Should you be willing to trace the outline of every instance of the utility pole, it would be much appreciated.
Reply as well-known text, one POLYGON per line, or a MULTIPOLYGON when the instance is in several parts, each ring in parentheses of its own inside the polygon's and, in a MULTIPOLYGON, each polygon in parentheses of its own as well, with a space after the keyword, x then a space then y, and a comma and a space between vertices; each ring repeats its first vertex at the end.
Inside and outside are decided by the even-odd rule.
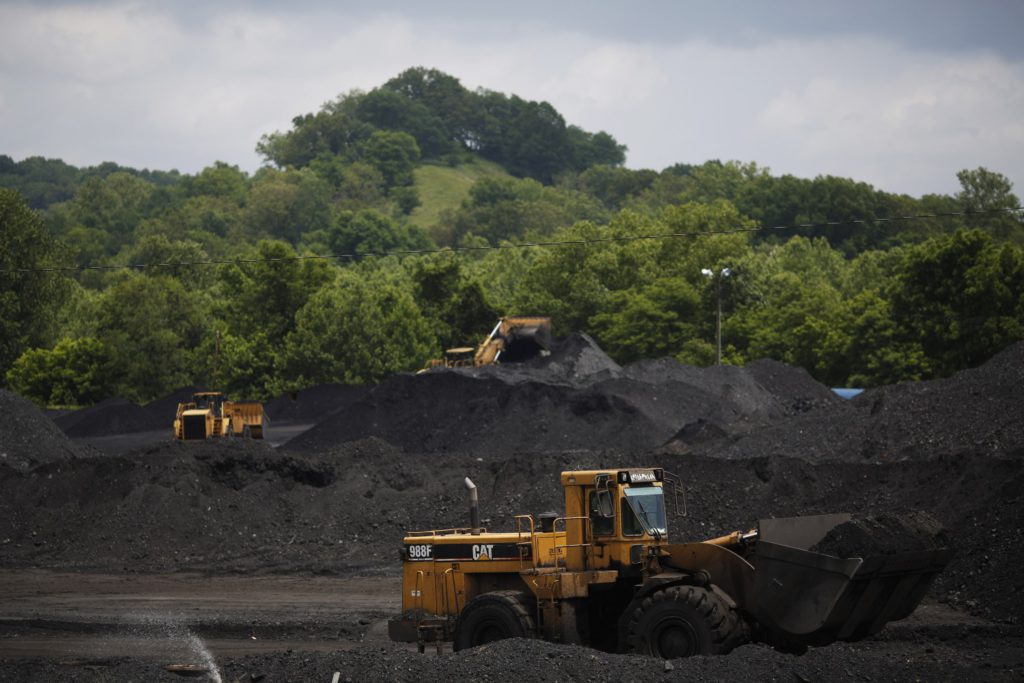
POLYGON ((721 292, 722 280, 731 275, 731 269, 727 268, 722 268, 720 272, 716 274, 712 269, 705 268, 700 271, 704 276, 715 280, 716 284, 716 365, 721 365, 722 345, 721 328, 722 319, 721 292))

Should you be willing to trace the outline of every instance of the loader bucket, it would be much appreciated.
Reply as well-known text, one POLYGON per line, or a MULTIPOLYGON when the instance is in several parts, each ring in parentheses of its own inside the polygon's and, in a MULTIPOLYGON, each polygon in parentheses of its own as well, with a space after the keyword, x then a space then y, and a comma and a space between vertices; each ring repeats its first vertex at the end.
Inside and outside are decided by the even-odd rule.
POLYGON ((499 330, 504 342, 504 347, 501 353, 501 362, 513 362, 527 360, 550 350, 552 345, 550 318, 542 317, 507 317, 502 320, 499 330))
POLYGON ((856 641, 880 631, 887 622, 901 619, 911 614, 923 598, 935 577, 949 561, 952 553, 947 549, 913 549, 889 554, 861 557, 841 558, 808 550, 823 539, 833 528, 850 520, 849 514, 761 520, 756 548, 751 561, 755 567, 751 611, 757 620, 772 633, 790 643, 801 645, 823 645, 836 641, 856 641))

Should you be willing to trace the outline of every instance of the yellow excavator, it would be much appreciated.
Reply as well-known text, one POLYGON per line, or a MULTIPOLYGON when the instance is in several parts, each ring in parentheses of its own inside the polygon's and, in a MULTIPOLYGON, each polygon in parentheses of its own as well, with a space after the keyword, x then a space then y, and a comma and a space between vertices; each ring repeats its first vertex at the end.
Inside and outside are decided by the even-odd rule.
POLYGON ((514 362, 549 353, 552 345, 550 317, 532 316, 507 316, 501 318, 488 336, 476 347, 459 347, 447 349, 443 359, 431 359, 420 372, 424 372, 436 367, 476 367, 504 362, 514 362))
POLYGON ((665 501, 671 476, 659 468, 563 471, 564 514, 548 514, 516 516, 516 531, 495 533, 481 528, 476 488, 467 477, 470 498, 470 527, 408 533, 403 540, 402 615, 388 622, 391 639, 425 646, 451 641, 456 651, 511 637, 528 637, 667 658, 724 653, 753 639, 790 652, 840 641, 857 641, 912 613, 952 554, 936 544, 907 542, 892 553, 839 558, 816 550, 833 529, 852 520, 849 514, 837 514, 761 520, 754 529, 700 542, 670 543, 665 501))

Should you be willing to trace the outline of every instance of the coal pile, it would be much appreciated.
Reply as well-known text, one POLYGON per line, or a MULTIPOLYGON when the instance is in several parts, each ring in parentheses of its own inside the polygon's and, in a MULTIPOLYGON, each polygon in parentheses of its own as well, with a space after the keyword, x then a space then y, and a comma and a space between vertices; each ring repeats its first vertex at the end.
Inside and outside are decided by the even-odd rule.
POLYGON ((26 471, 41 464, 70 459, 90 454, 89 450, 72 443, 37 406, 13 393, 0 388, 0 468, 10 468, 17 471, 26 471))
POLYGON ((702 421, 723 434, 742 433, 791 414, 845 405, 802 371, 778 364, 772 366, 695 368, 667 359, 619 367, 586 335, 576 334, 558 344, 550 356, 524 363, 476 368, 439 369, 420 375, 397 375, 385 381, 346 409, 336 412, 288 444, 287 448, 314 452, 334 444, 372 437, 381 438, 409 452, 428 453, 462 451, 493 453, 587 449, 648 449, 662 444, 702 421), (757 380, 759 376, 774 383, 768 389, 757 380))
MULTIPOLYGON (((52 419, 63 432, 73 438, 105 437, 147 431, 170 430, 178 405, 190 401, 194 393, 212 390, 201 386, 191 386, 178 389, 168 395, 141 406, 121 397, 110 398, 92 406, 54 415, 52 419)), ((324 384, 285 394, 266 403, 264 409, 268 424, 281 423, 314 423, 335 412, 344 409, 367 394, 371 387, 336 384, 324 384)))
POLYGON ((745 458, 769 455, 802 458, 811 461, 862 461, 885 462, 951 457, 1024 457, 1024 341, 1009 347, 980 367, 966 370, 946 379, 902 383, 870 390, 844 404, 796 416, 755 430, 738 438, 717 440, 701 447, 695 451, 712 457, 745 458))
POLYGON ((892 555, 909 552, 947 548, 950 542, 941 524, 929 514, 922 512, 913 512, 900 515, 884 514, 875 516, 857 517, 835 527, 820 541, 809 550, 843 558, 892 555))
POLYGON ((285 422, 316 422, 333 413, 345 409, 368 394, 371 388, 367 386, 338 384, 319 385, 295 392, 285 394, 264 404, 264 411, 271 424, 285 422))
POLYGON ((139 406, 123 398, 115 397, 58 417, 53 420, 69 437, 95 437, 146 431, 163 430, 170 432, 178 404, 190 400, 194 393, 208 390, 201 387, 184 387, 167 396, 153 401, 143 406, 139 406))
MULTIPOLYGON (((45 463, 27 471, 0 467, 0 565, 8 567, 42 567, 120 571, 231 571, 398 572, 395 550, 407 531, 467 526, 469 513, 462 479, 469 475, 479 488, 484 525, 493 530, 513 530, 516 515, 564 509, 558 475, 562 470, 657 465, 677 474, 683 483, 677 496, 670 491, 670 528, 673 541, 700 540, 751 527, 761 518, 844 512, 863 518, 891 515, 912 525, 914 511, 925 511, 946 527, 954 558, 932 589, 936 597, 990 618, 1013 621, 1024 609, 1024 461, 1017 459, 944 459, 890 463, 811 463, 795 458, 765 457, 739 461, 639 450, 492 454, 480 452, 437 454, 406 453, 378 438, 341 444, 312 454, 270 448, 265 443, 236 440, 167 443, 133 453, 45 463)), ((863 538, 847 543, 863 555, 863 538)), ((905 534, 894 546, 911 544, 905 534)), ((875 536, 868 540, 878 546, 886 541, 875 536)))

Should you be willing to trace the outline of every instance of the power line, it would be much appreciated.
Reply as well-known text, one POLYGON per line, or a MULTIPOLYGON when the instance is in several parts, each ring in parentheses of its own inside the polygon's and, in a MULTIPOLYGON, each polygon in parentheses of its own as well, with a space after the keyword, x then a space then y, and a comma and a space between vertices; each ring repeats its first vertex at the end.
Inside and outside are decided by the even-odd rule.
POLYGON ((933 212, 903 216, 794 224, 783 226, 739 227, 716 230, 660 233, 630 236, 612 236, 574 240, 537 241, 525 243, 399 250, 302 255, 268 258, 209 259, 205 260, 142 264, 63 266, 44 268, 14 268, 0 269, 0 273, 9 272, 70 272, 96 270, 143 270, 149 268, 175 268, 189 266, 207 266, 313 260, 353 260, 366 257, 411 256, 445 253, 509 250, 545 247, 558 247, 604 243, 667 239, 775 231, 822 228, 877 223, 891 223, 904 221, 1003 214, 1024 211, 1022 206, 978 211, 933 212))

